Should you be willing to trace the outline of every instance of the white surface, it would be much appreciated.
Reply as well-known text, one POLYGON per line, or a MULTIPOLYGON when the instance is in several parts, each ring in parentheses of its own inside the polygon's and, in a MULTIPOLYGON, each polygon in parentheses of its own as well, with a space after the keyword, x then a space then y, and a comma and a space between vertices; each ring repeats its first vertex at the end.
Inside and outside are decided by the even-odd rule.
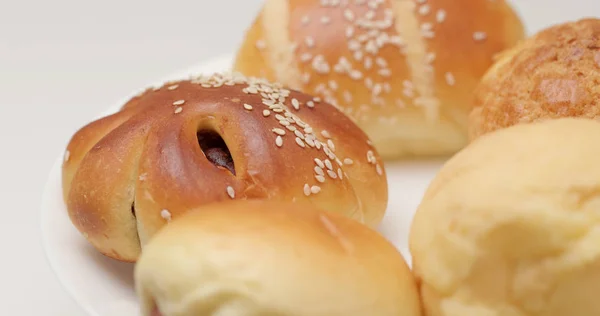
MULTIPOLYGON (((79 316, 84 314, 64 292, 52 274, 42 253, 39 229, 39 208, 42 190, 51 166, 74 130, 122 97, 156 79, 214 56, 233 51, 243 36, 243 30, 252 20, 263 0, 106 0, 102 1, 40 0, 0 1, 0 145, 0 195, 4 219, 0 224, 0 247, 3 251, 0 263, 0 293, 3 315, 79 316)), ((600 2, 593 0, 514 0, 527 21, 531 32, 551 24, 591 15, 600 15, 600 2)))

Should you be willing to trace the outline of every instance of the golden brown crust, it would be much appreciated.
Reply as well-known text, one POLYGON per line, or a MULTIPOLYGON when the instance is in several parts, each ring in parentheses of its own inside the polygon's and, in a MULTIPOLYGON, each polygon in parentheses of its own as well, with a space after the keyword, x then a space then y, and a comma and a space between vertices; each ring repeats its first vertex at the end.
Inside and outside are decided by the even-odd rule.
POLYGON ((493 62, 494 55, 513 45, 524 36, 524 29, 518 17, 504 1, 467 1, 459 7, 451 0, 409 1, 366 1, 362 4, 352 1, 345 4, 324 4, 318 0, 288 0, 284 1, 268 1, 258 20, 267 20, 271 23, 254 23, 250 28, 246 39, 237 55, 235 69, 247 75, 264 75, 311 94, 318 95, 338 107, 352 118, 369 135, 384 158, 396 158, 403 155, 435 155, 453 153, 467 142, 467 117, 471 102, 471 93, 482 75, 493 62), (268 74, 261 70, 285 66, 290 72, 279 78, 276 72, 268 74), (275 18, 269 15, 279 11, 269 9, 276 5, 287 8, 288 14, 280 14, 275 18), (279 64, 272 56, 289 55, 294 62, 279 64), (286 40, 271 35, 283 29, 288 31, 286 40), (266 45, 254 45, 258 41, 266 45))
POLYGON ((485 76, 476 91, 475 107, 470 116, 470 138, 474 139, 484 134, 516 124, 533 122, 551 118, 572 117, 597 118, 600 114, 598 98, 600 91, 598 83, 600 79, 600 19, 584 19, 554 26, 540 32, 503 55, 485 76))
POLYGON ((69 154, 64 164, 64 190, 70 217, 75 225, 102 253, 119 260, 135 261, 142 245, 169 220, 193 208, 207 203, 235 199, 272 199, 312 203, 319 207, 348 216, 371 225, 378 225, 387 205, 387 185, 383 167, 364 133, 345 116, 330 105, 298 92, 281 89, 257 79, 226 75, 171 83, 155 91, 151 90, 133 99, 118 113, 90 124, 75 134, 67 149, 69 154), (226 165, 207 158, 208 151, 215 150, 233 160, 232 171, 226 165), (269 99, 278 93, 285 106, 271 105, 268 115, 264 111, 269 109, 259 91, 243 92, 257 88, 269 99), (210 143, 202 150, 197 132, 203 137, 219 137, 225 144, 210 143), (215 77, 220 81, 235 80, 239 84, 231 85, 221 83, 213 85, 215 77), (279 148, 276 132, 283 134, 279 148), (296 110, 292 104, 294 98, 300 103, 296 110), (250 85, 241 82, 249 79, 250 85))
POLYGON ((140 297, 144 315, 149 315, 156 304, 164 316, 190 316, 214 314, 241 315, 363 316, 367 315, 388 316, 421 316, 419 299, 412 274, 402 256, 393 245, 374 230, 337 214, 327 213, 305 204, 295 204, 270 201, 237 201, 204 206, 169 224, 149 243, 136 266, 135 277, 137 292, 140 297))

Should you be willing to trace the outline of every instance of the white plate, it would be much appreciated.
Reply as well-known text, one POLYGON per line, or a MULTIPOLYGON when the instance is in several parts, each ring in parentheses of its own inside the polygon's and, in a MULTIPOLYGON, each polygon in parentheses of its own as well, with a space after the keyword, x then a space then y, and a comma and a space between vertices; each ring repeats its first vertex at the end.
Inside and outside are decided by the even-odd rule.
MULTIPOLYGON (((62 199, 61 176, 62 157, 57 160, 52 170, 43 196, 41 222, 44 247, 51 266, 66 289, 90 316, 130 316, 139 315, 136 298, 133 287, 133 265, 116 262, 99 254, 87 243, 70 222, 62 199)), ((407 249, 407 236, 412 216, 428 184, 442 164, 442 161, 394 163, 386 166, 390 189, 389 209, 380 230, 389 240, 393 242, 410 262, 410 258, 407 249)), ((515 0, 514 4, 525 19, 529 32, 535 32, 556 22, 577 19, 591 12, 598 12, 600 3, 590 0, 575 0, 564 6, 564 0, 515 0), (541 5, 546 10, 543 15, 539 9, 541 5)), ((190 74, 209 73, 227 70, 231 62, 231 56, 224 56, 162 80, 156 84, 169 80, 186 77, 190 74)), ((108 112, 113 112, 124 103, 124 99, 108 112)))

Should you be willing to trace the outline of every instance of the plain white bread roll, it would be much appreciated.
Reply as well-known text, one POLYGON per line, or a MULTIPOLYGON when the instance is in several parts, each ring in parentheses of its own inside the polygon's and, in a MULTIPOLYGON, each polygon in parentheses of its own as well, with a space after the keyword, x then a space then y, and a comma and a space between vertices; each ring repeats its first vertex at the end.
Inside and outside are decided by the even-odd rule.
POLYGON ((338 215, 317 211, 307 204, 258 201, 237 201, 210 205, 176 219, 157 234, 144 250, 136 266, 135 277, 137 291, 140 297, 144 316, 198 316, 203 315, 230 316, 420 316, 420 304, 414 279, 401 254, 378 233, 355 221, 338 215))
POLYGON ((419 284, 426 315, 432 316, 600 316, 600 184, 600 124, 593 120, 567 118, 530 124, 520 124, 483 135, 447 163, 432 182, 416 214, 411 228, 410 243, 414 271, 419 284))

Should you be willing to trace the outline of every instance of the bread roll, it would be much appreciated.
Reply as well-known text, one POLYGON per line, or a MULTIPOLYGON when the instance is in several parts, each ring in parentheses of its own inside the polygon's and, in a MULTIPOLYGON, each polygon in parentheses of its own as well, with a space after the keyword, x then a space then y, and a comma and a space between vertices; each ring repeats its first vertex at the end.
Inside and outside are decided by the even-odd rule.
POLYGON ((369 136, 384 159, 393 159, 409 155, 444 155, 454 153, 467 143, 467 118, 471 107, 473 90, 483 74, 492 64, 494 55, 515 44, 524 37, 524 27, 515 13, 504 0, 489 1, 477 0, 460 1, 460 5, 454 0, 325 0, 267 0, 263 9, 249 30, 237 54, 234 69, 248 75, 264 77, 320 97, 347 113, 369 136))
POLYGON ((141 299, 143 315, 182 316, 218 315, 233 316, 420 316, 420 305, 413 277, 401 254, 379 234, 365 226, 341 216, 320 211, 307 204, 266 201, 237 201, 210 205, 189 213, 166 226, 145 248, 135 268, 135 280, 137 292, 141 299))
POLYGON ((363 132, 343 114, 330 105, 312 97, 259 79, 226 74, 169 83, 132 99, 118 112, 89 124, 75 134, 68 146, 63 169, 64 197, 72 222, 100 252, 115 259, 134 262, 150 237, 171 219, 178 217, 187 210, 207 203, 237 199, 274 199, 293 202, 305 201, 373 226, 381 221, 387 205, 387 184, 384 170, 378 155, 363 132))
POLYGON ((486 133, 517 124, 564 117, 600 118, 600 32, 600 19, 584 19, 574 22, 560 24, 542 31, 505 53, 484 77, 476 90, 475 105, 470 117, 470 138, 474 139, 486 133))
POLYGON ((414 272, 420 285, 420 292, 428 316, 464 316, 468 315, 527 316, 600 316, 600 302, 596 296, 600 291, 600 194, 600 123, 586 119, 564 118, 537 123, 516 125, 481 137, 451 159, 441 170, 430 186, 415 216, 410 233, 410 249, 412 254, 414 272))

